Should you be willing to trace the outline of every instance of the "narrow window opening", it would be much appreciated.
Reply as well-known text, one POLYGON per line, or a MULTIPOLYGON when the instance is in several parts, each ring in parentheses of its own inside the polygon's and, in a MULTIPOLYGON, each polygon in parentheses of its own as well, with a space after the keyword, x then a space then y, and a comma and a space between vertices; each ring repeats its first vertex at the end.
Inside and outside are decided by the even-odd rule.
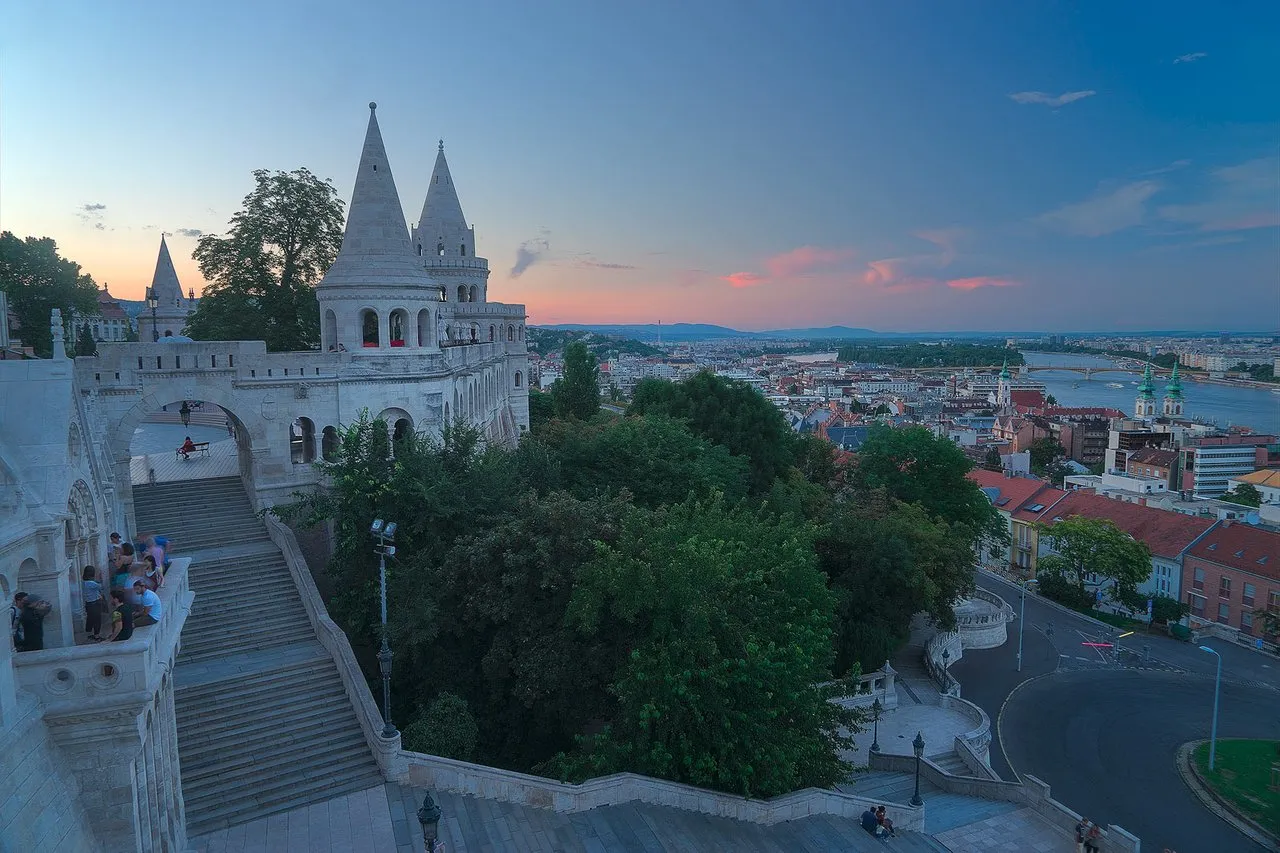
POLYGON ((256 370, 252 369, 251 370, 251 378, 256 378, 256 370))
POLYGON ((377 164, 373 164, 372 168, 375 173, 377 170, 377 164))
POLYGON ((228 367, 234 367, 234 355, 228 354, 228 367))
POLYGON ((175 369, 181 369, 181 361, 180 356, 175 356, 175 369))
POLYGON ((268 377, 272 377, 273 375, 273 371, 272 369, 268 369, 267 373, 268 377))
POLYGON ((467 253, 466 250, 466 245, 461 243, 460 248, 460 254, 465 257, 467 253))
POLYGON ((156 358, 156 368, 161 370, 162 366, 162 359, 159 355, 156 358))
POLYGON ((138 360, 138 369, 140 370, 144 369, 143 361, 143 357, 139 357, 138 360))

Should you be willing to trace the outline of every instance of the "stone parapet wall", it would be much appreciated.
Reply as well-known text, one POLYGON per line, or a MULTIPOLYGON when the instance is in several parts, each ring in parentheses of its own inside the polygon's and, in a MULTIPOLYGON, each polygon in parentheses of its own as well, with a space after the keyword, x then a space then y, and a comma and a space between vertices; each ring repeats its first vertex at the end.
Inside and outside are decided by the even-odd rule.
POLYGON ((924 809, 907 806, 896 806, 842 792, 810 788, 766 800, 757 800, 629 773, 599 777, 575 784, 419 753, 406 752, 410 784, 417 788, 429 788, 571 814, 605 806, 637 802, 766 825, 817 815, 828 815, 856 821, 868 807, 885 804, 896 827, 905 830, 924 831, 924 809))

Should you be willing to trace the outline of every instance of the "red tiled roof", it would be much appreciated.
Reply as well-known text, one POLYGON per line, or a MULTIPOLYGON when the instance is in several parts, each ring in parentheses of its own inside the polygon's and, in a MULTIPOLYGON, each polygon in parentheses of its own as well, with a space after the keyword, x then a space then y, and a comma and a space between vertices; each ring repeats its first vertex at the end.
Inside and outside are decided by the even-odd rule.
POLYGON ((1101 416, 1111 418, 1121 418, 1125 417, 1124 413, 1117 409, 1106 407, 1072 407, 1050 406, 1041 410, 1039 414, 1050 417, 1061 416, 1101 416))
POLYGON ((1280 534, 1238 522, 1221 524, 1198 542, 1189 552, 1193 556, 1225 566, 1257 575, 1280 579, 1280 534))
POLYGON ((99 312, 104 319, 113 320, 123 320, 127 319, 127 315, 117 301, 112 297, 104 285, 103 289, 98 292, 97 301, 99 312))
POLYGON ((1061 489, 1046 485, 1043 489, 1034 494, 1028 501, 1013 514, 1013 518, 1021 521, 1030 523, 1043 521, 1046 516, 1053 517, 1057 515, 1057 506, 1069 493, 1061 489), (1032 508, 1039 506, 1038 511, 1032 508))
POLYGON ((1144 447, 1128 455, 1129 462, 1168 467, 1172 466, 1177 460, 1178 452, 1149 447, 1144 447))
POLYGON ((1154 555, 1169 558, 1176 558, 1216 521, 1113 499, 1082 491, 1072 491, 1051 512, 1053 521, 1074 516, 1099 519, 1109 519, 1136 539, 1145 543, 1154 555))
POLYGON ((1010 399, 1012 404, 1019 407, 1038 408, 1044 405, 1045 400, 1043 393, 1037 390, 1010 390, 1010 399))
POLYGON ((998 509, 1012 513, 1024 504, 1041 489, 1048 485, 1042 480, 1024 477, 1008 477, 1002 472, 996 472, 978 468, 970 471, 966 476, 982 489, 997 489, 998 495, 994 502, 998 509))

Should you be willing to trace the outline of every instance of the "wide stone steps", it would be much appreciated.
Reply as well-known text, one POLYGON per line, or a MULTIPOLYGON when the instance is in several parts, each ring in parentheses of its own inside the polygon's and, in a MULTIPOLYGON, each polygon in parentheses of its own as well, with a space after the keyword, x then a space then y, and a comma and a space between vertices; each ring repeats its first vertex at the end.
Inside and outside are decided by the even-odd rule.
MULTIPOLYGON (((921 796, 925 803, 925 833, 935 835, 1017 810, 1019 804, 944 792, 922 777, 920 781, 921 796)), ((913 773, 898 773, 883 771, 872 771, 853 775, 850 783, 837 786, 840 790, 889 804, 907 805, 914 794, 915 779, 913 773)), ((944 756, 929 757, 935 763, 944 756)))
POLYGON ((172 552, 193 557, 189 578, 196 599, 183 631, 174 679, 179 752, 189 838, 382 784, 381 776, 335 665, 318 641, 288 568, 250 504, 238 477, 134 487, 137 528, 169 535, 172 552))

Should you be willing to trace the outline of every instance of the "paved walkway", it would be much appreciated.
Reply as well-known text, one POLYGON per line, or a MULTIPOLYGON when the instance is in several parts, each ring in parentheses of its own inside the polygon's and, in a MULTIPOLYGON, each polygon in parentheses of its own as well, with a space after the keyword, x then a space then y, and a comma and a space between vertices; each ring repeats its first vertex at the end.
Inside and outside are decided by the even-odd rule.
MULTIPOLYGON (((969 717, 958 711, 941 708, 939 692, 930 681, 921 682, 915 679, 905 681, 900 679, 895 686, 898 699, 898 708, 883 712, 878 728, 878 742, 883 753, 913 755, 912 741, 918 732, 922 735, 926 744, 925 754, 930 757, 954 752, 954 738, 975 728, 969 717)), ((867 767, 870 747, 876 734, 876 727, 869 723, 866 731, 854 735, 856 750, 844 756, 857 767, 867 767)))
MULTIPOLYGON (((176 431, 177 438, 166 451, 131 457, 131 480, 133 485, 235 476, 239 474, 239 462, 238 449, 234 439, 226 437, 226 432, 204 428, 191 427, 191 431, 201 429, 221 438, 210 443, 208 456, 194 454, 184 461, 174 450, 181 445, 186 434, 181 426, 148 425, 154 427, 176 431)), ((206 440, 192 435, 194 441, 206 440)))
MULTIPOLYGON (((385 786, 378 786, 320 803, 215 832, 190 841, 189 846, 197 853, 351 853, 355 851, 380 851, 390 853, 398 850, 385 786)), ((414 853, 421 850, 420 843, 414 853)))

